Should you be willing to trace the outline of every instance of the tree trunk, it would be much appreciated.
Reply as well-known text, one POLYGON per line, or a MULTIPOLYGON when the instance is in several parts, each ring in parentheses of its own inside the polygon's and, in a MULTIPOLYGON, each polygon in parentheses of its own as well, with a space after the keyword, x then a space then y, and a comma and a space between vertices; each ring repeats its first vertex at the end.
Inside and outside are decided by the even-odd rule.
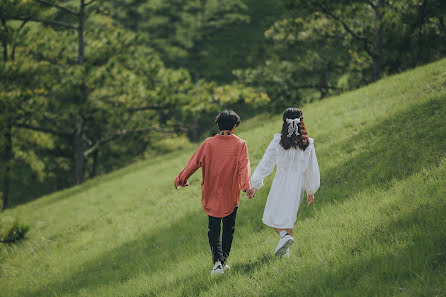
POLYGON ((381 73, 381 68, 382 46, 382 38, 381 33, 382 19, 383 15, 382 14, 382 10, 385 4, 385 0, 379 0, 375 8, 375 19, 374 42, 374 46, 372 59, 373 61, 373 80, 376 81, 380 79, 381 73))
POLYGON ((79 22, 78 31, 78 63, 79 65, 83 65, 84 61, 84 46, 85 48, 84 41, 84 22, 85 0, 80 0, 79 22))
MULTIPOLYGON (((83 153, 84 151, 83 133, 84 133, 83 129, 84 123, 80 111, 76 117, 75 130, 73 137, 73 142, 75 173, 75 183, 79 184, 83 183, 84 179, 84 174, 85 158, 83 153)), ((80 0, 79 22, 78 31, 78 64, 83 66, 84 62, 84 22, 85 0, 80 0)), ((86 100, 86 86, 83 81, 80 86, 80 90, 81 98, 79 98, 79 111, 86 100)))
POLYGON ((8 51, 7 42, 5 41, 2 42, 3 48, 3 59, 5 63, 7 62, 8 58, 8 51))
POLYGON ((320 84, 320 99, 327 97, 328 93, 328 72, 329 71, 325 70, 321 73, 320 84))
POLYGON ((420 61, 424 62, 422 56, 423 58, 423 27, 426 20, 426 14, 427 0, 423 1, 422 1, 418 4, 417 15, 417 24, 416 24, 418 31, 417 37, 418 39, 418 43, 417 56, 416 61, 413 66, 417 66, 420 61))
POLYGON ((194 77, 195 81, 195 84, 199 84, 198 83, 200 79, 200 65, 201 67, 200 63, 200 59, 199 54, 196 60, 195 67, 195 73, 194 77))
POLYGON ((328 94, 329 90, 328 86, 329 68, 329 64, 328 59, 329 61, 329 56, 328 47, 325 52, 324 63, 324 68, 321 73, 319 88, 320 86, 320 99, 325 98, 328 94))
POLYGON ((10 177, 11 163, 13 158, 12 141, 12 126, 11 121, 9 118, 7 121, 5 135, 4 133, 5 141, 5 149, 4 168, 2 196, 2 209, 5 209, 8 205, 9 196, 10 188, 10 177))
POLYGON ((73 136, 74 159, 75 163, 75 184, 81 184, 84 179, 84 169, 85 161, 83 151, 84 153, 84 145, 82 137, 83 131, 83 120, 79 114, 77 117, 75 132, 73 136))
POLYGON ((96 177, 98 175, 99 159, 99 151, 97 148, 92 154, 93 160, 92 169, 90 175, 90 177, 96 177))
POLYGON ((200 132, 199 121, 199 117, 197 117, 199 116, 195 117, 194 121, 193 132, 193 141, 198 143, 200 134, 199 130, 200 132))
MULTIPOLYGON (((0 206, 1 211, 6 208, 8 204, 10 185, 10 172, 12 156, 12 133, 11 135, 12 126, 9 117, 5 126, 6 129, 4 133, 5 143, 4 159, 2 161, 4 165, 3 179, 2 190, 2 200, 0 206)), ((3 40, 3 59, 5 63, 8 61, 8 53, 7 42, 3 40)))
POLYGON ((223 0, 218 0, 217 4, 218 14, 219 20, 223 19, 222 18, 222 4, 223 0))

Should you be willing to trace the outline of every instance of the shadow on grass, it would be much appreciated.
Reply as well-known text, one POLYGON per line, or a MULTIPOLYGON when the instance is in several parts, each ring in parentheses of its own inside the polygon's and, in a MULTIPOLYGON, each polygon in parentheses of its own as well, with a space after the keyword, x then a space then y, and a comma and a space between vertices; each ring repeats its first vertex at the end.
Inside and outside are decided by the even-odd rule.
MULTIPOLYGON (((438 96, 425 103, 414 106, 378 123, 369 129, 363 130, 346 141, 338 144, 336 148, 328 148, 341 151, 352 156, 334 168, 324 170, 324 164, 320 163, 321 177, 321 186, 316 195, 316 204, 309 208, 305 203, 305 196, 298 217, 297 221, 314 216, 315 209, 336 202, 341 202, 352 198, 359 192, 369 189, 387 189, 393 181, 407 178, 425 167, 436 166, 442 156, 446 155, 446 122, 443 117, 446 112, 446 96, 438 96)), ((265 202, 271 185, 272 177, 258 193, 254 201, 243 205, 247 220, 240 219, 240 225, 254 221, 259 223, 258 229, 263 229, 261 219, 265 202), (258 199, 262 201, 259 205, 258 199)), ((317 150, 317 139, 315 139, 318 156, 323 152, 317 150)), ((333 131, 334 138, 339 131, 333 131)))
MULTIPOLYGON (((446 204, 442 203, 440 196, 435 201, 428 201, 412 208, 410 212, 398 217, 389 218, 388 222, 380 226, 380 231, 374 230, 362 236, 354 242, 349 242, 344 248, 348 251, 349 256, 344 257, 346 263, 335 263, 327 272, 326 268, 312 267, 309 279, 300 279, 290 280, 296 287, 277 287, 277 296, 296 296, 297 288, 300 296, 427 296, 443 296, 446 292, 446 253, 444 249, 446 245, 446 221, 431 218, 442 218, 446 212, 446 204)), ((286 276, 281 283, 289 283, 291 275, 286 276)))
POLYGON ((262 266, 267 265, 278 258, 273 255, 273 253, 268 253, 270 254, 264 254, 260 257, 256 259, 253 261, 249 261, 245 263, 237 263, 233 265, 233 269, 244 274, 250 275, 251 274, 255 271, 261 268, 262 266))
MULTIPOLYGON (((433 99, 425 103, 415 106, 377 124, 370 129, 361 131, 358 135, 354 135, 346 142, 338 144, 339 150, 352 156, 334 168, 324 170, 324 164, 319 164, 321 169, 321 187, 317 194, 317 202, 316 207, 322 206, 328 203, 338 202, 350 199, 355 196, 358 192, 373 188, 378 189, 386 189, 391 185, 392 181, 404 179, 410 176, 426 167, 439 165, 440 158, 446 154, 446 122, 444 118, 446 111, 446 96, 441 96, 433 99)), ((313 215, 311 211, 306 211, 301 214, 301 218, 313 215)))
MULTIPOLYGON (((22 296, 47 296, 48 292, 76 293, 81 289, 87 289, 105 285, 124 282, 143 274, 151 275, 161 271, 183 258, 202 250, 202 245, 207 242, 207 216, 200 208, 180 219, 175 221, 170 225, 153 231, 103 253, 98 257, 81 264, 74 269, 68 278, 41 287, 36 290, 32 288, 18 294, 22 296), (199 237, 203 238, 197 242, 199 237)), ((209 250, 209 265, 211 265, 211 254, 209 250)), ((206 251, 210 248, 206 244, 206 251)))
MULTIPOLYGON (((317 203, 322 205, 351 198, 358 192, 371 187, 384 189, 390 185, 390 181, 404 179, 428 166, 436 166, 440 155, 444 155, 446 146, 445 127, 443 116, 446 112, 443 96, 414 107, 393 117, 377 124, 372 128, 352 137, 349 141, 340 145, 340 149, 352 153, 352 158, 335 168, 324 172, 322 163, 322 186, 318 196, 323 198, 317 203)), ((153 274, 191 254, 207 245, 206 231, 207 221, 206 216, 201 209, 192 213, 164 228, 125 243, 77 267, 66 280, 58 281, 36 290, 31 289, 25 292, 21 292, 23 296, 46 296, 49 291, 75 293, 80 289, 92 288, 129 280, 141 274, 153 274), (197 244, 197 232, 202 236, 202 245, 197 244), (144 265, 134 266, 135 262, 144 265)), ((245 217, 238 217, 238 228, 244 228, 250 222, 257 222, 261 226, 261 214, 264 204, 259 202, 243 204, 245 217)), ((252 263, 236 265, 233 267, 243 273, 249 274, 258 267, 268 262, 269 257, 252 263)), ((192 290, 193 286, 203 284, 191 274, 184 278, 188 289, 192 290)), ((305 211, 303 217, 313 216, 312 211, 305 211)), ((120 176, 112 175, 109 180, 120 176)), ((77 190, 84 191, 86 186, 77 190)), ((421 246, 423 241, 417 241, 421 246)))

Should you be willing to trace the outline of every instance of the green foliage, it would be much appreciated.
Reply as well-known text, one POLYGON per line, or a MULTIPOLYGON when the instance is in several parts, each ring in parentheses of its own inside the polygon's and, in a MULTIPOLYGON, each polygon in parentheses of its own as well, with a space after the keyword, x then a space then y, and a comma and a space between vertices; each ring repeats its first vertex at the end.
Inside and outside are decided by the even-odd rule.
POLYGON ((284 106, 297 105, 358 87, 380 77, 445 56, 445 1, 389 1, 385 0, 336 2, 331 0, 315 1, 194 0, 180 1, 140 0, 94 1, 83 7, 81 0, 55 1, 36 1, 14 0, 0 3, 0 38, 3 57, 0 67, 0 149, 2 188, 5 200, 11 192, 11 206, 48 192, 82 182, 84 177, 89 178, 124 166, 163 147, 161 139, 187 136, 195 142, 214 132, 213 118, 220 109, 231 108, 243 116, 251 116, 262 110, 281 110, 284 106))
POLYGON ((210 37, 209 41, 206 46, 206 54, 202 60, 202 70, 203 76, 208 80, 213 80, 223 83, 229 83, 237 78, 231 73, 235 69, 243 69, 255 67, 268 58, 271 53, 271 49, 269 45, 269 41, 265 39, 264 32, 276 21, 285 16, 286 12, 280 1, 258 0, 244 0, 243 2, 247 7, 246 15, 249 16, 249 22, 241 23, 236 26, 231 26, 223 27, 210 37))
POLYGON ((11 217, 2 217, 0 220, 0 243, 13 243, 17 241, 22 240, 28 232, 30 228, 29 226, 19 222, 18 220, 11 217))
MULTIPOLYGON (((81 9, 77 0, 63 2, 63 9, 51 2, 29 4, 28 15, 19 14, 21 2, 11 4, 15 10, 8 10, 8 33, 15 25, 22 29, 21 35, 4 41, 16 50, 15 55, 0 63, 0 74, 4 86, 1 90, 0 97, 2 124, 0 138, 2 143, 8 142, 11 149, 2 154, 4 167, 0 171, 5 181, 11 184, 11 196, 9 206, 17 205, 46 192, 82 182, 84 177, 92 177, 121 167, 144 155, 163 136, 174 137, 179 134, 190 131, 189 135, 197 141, 207 130, 200 131, 187 122, 202 122, 222 108, 255 108, 268 102, 267 96, 251 88, 235 83, 222 86, 212 82, 192 81, 188 71, 183 68, 166 68, 157 52, 148 46, 144 34, 137 34, 119 23, 107 13, 107 5, 99 6, 97 2, 86 8, 82 31, 71 29, 81 25, 78 18, 72 17, 81 9)), ((179 14, 181 22, 174 24, 179 31, 189 27, 189 35, 179 43, 187 50, 210 37, 213 31, 247 18, 234 12, 247 8, 236 1, 222 3, 218 8, 215 1, 200 3, 191 1, 179 14), (204 23, 195 23, 193 13, 202 15, 204 23)), ((184 37, 181 33, 177 38, 184 37)))
POLYGON ((388 1, 384 0, 372 1, 350 1, 338 2, 329 0, 319 1, 284 1, 290 15, 278 21, 265 32, 265 37, 272 40, 272 53, 266 62, 250 69, 238 70, 234 72, 238 79, 249 85, 263 88, 278 106, 283 106, 283 102, 297 102, 315 99, 311 89, 319 91, 320 98, 364 85, 383 76, 394 73, 443 57, 446 53, 446 48, 444 44, 446 8, 444 1, 388 1))
POLYGON ((183 1, 160 1, 156 0, 144 1, 127 0, 108 3, 110 14, 128 28, 140 34, 146 41, 147 45, 157 50, 161 55, 167 66, 187 68, 194 76, 196 81, 200 80, 202 66, 200 61, 207 56, 207 49, 210 39, 222 29, 236 26, 250 21, 246 14, 247 6, 240 0, 209 0, 197 1, 193 0, 183 1))

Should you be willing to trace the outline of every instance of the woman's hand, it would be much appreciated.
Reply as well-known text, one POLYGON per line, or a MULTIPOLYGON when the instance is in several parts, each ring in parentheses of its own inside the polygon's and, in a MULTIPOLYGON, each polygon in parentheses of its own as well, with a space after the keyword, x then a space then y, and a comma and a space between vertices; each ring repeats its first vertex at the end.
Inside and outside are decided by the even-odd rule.
POLYGON ((312 205, 314 202, 314 195, 308 195, 307 193, 307 199, 308 205, 312 205))

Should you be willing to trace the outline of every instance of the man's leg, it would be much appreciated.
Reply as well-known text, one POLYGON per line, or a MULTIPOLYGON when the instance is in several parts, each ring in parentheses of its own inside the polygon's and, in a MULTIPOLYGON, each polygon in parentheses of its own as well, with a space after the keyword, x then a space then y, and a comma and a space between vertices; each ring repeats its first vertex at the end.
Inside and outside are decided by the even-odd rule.
POLYGON ((229 256, 233 239, 235 228, 236 217, 238 206, 236 206, 233 212, 229 215, 223 218, 223 227, 222 242, 223 260, 223 264, 229 256))
POLYGON ((209 242, 213 258, 213 263, 215 263, 220 260, 221 262, 223 259, 223 255, 221 242, 220 237, 221 222, 221 218, 218 218, 210 216, 209 217, 208 234, 209 242))

